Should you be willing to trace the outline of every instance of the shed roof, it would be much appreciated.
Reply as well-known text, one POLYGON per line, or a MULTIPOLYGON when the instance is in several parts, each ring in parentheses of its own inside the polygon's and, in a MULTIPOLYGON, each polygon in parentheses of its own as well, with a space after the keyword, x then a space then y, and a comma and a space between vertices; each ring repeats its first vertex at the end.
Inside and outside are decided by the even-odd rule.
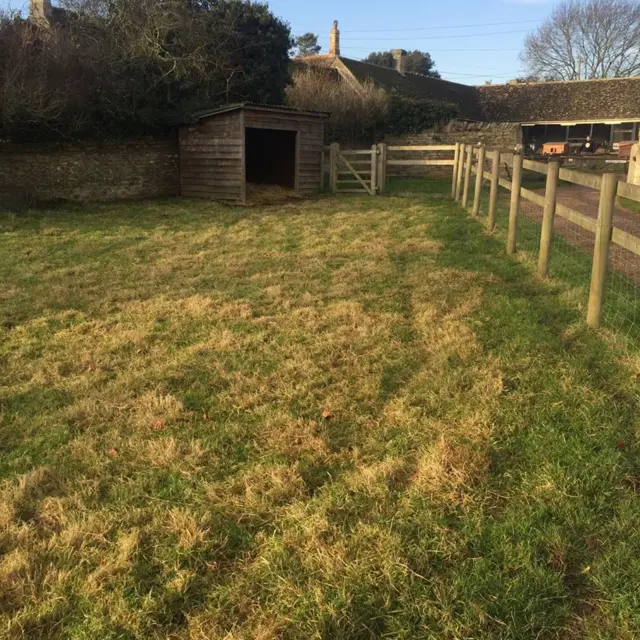
POLYGON ((330 115, 327 112, 297 109, 282 105, 270 105, 251 102, 240 102, 226 105, 208 110, 197 112, 192 115, 192 122, 194 123, 205 118, 243 109, 248 109, 258 111, 293 113, 300 115, 305 115, 318 118, 326 118, 330 115))

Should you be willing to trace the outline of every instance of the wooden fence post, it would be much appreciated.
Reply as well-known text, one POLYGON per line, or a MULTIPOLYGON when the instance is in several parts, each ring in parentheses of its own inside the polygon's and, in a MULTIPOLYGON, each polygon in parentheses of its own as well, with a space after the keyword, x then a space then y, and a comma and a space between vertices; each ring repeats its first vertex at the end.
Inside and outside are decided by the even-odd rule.
POLYGON ((455 145, 454 160, 452 180, 451 197, 454 200, 456 196, 457 175, 458 171, 459 157, 461 144, 457 142, 455 145))
POLYGON ((482 183, 484 178, 484 168, 486 149, 484 145, 481 145, 478 151, 477 172, 476 178, 472 216, 474 217, 478 217, 480 212, 480 207, 482 183))
POLYGON ((517 226, 520 203, 522 173, 523 157, 521 154, 516 152, 513 159, 513 166, 512 185, 508 233, 506 251, 508 255, 514 254, 516 250, 517 238, 517 226))
POLYGON ((487 224, 487 229, 490 233, 494 231, 496 224, 496 217, 499 185, 500 163, 500 150, 494 150, 491 155, 492 159, 492 173, 490 194, 488 215, 487 224))
POLYGON ((340 150, 340 146, 339 143, 331 143, 330 160, 330 187, 333 194, 337 193, 338 181, 338 158, 340 150))
POLYGON ((377 144, 373 144, 371 148, 371 187, 372 195, 376 196, 378 193, 378 148, 377 144))
POLYGON ((467 145, 466 156, 466 162, 463 193, 462 202, 462 207, 466 209, 468 206, 471 177, 473 160, 473 145, 467 145))
POLYGON ((381 196, 386 190, 386 177, 387 151, 387 143, 382 143, 378 145, 379 154, 378 159, 379 163, 378 172, 378 176, 379 192, 381 196))
POLYGON ((461 200, 464 168, 465 157, 466 149, 466 145, 461 143, 460 146, 458 164, 456 179, 456 190, 455 199, 457 202, 461 200))
POLYGON ((553 233, 554 222, 556 209, 556 196, 560 166, 559 161, 551 161, 548 166, 545 195, 545 202, 542 225, 538 265, 538 273, 539 277, 544 278, 548 277, 549 269, 550 255, 553 233))
POLYGON ((601 321, 605 295, 609 253, 613 227, 613 216, 618 184, 617 175, 610 173, 605 173, 602 177, 599 211, 597 225, 588 310, 587 317, 587 324, 594 328, 599 328, 601 321))

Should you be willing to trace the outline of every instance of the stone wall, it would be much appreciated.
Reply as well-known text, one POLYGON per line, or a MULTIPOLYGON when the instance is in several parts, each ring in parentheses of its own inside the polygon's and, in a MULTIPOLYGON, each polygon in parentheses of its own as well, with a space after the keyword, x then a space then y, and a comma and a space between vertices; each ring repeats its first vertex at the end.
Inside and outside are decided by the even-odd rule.
MULTIPOLYGON (((396 137, 389 137, 384 141, 390 145, 451 145, 456 143, 475 144, 482 143, 491 149, 499 148, 504 151, 513 150, 516 145, 522 142, 521 128, 518 124, 508 123, 496 123, 453 121, 448 124, 419 133, 396 137)), ((388 177, 415 177, 452 178, 452 166, 426 166, 424 167, 390 167, 388 177)), ((452 152, 426 152, 422 155, 414 152, 408 153, 396 152, 392 158, 397 159, 420 158, 429 159, 443 158, 451 159, 452 152)))
POLYGON ((172 139, 146 141, 137 140, 103 143, 59 144, 0 144, 0 207, 30 206, 41 202, 70 201, 90 201, 179 195, 179 161, 177 139, 172 139))

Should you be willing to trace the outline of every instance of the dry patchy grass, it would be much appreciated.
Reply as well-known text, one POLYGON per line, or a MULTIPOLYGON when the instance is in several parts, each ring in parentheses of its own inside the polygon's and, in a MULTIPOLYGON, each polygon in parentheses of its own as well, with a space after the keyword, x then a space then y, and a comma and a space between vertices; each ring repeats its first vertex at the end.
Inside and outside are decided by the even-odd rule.
POLYGON ((9 638, 393 638, 554 637, 632 637, 639 619, 631 608, 633 585, 621 589, 616 571, 638 544, 628 539, 627 556, 612 550, 616 533, 624 536, 640 518, 632 493, 634 437, 625 432, 636 406, 631 383, 634 359, 608 371, 625 389, 601 434, 591 436, 611 397, 608 378, 593 373, 593 354, 603 344, 576 328, 570 312, 539 325, 563 294, 529 284, 523 266, 497 259, 496 247, 444 201, 413 198, 322 200, 261 209, 240 209, 188 202, 105 205, 88 210, 27 213, 0 221, 1 291, 0 408, 0 635, 9 638), (564 456, 588 457, 607 504, 594 501, 592 484, 579 484, 585 465, 567 463, 564 456), (606 444, 614 433, 625 439, 629 454, 606 444), (605 526, 601 509, 615 509, 616 524, 605 526), (562 422, 587 401, 581 422, 562 422), (541 432, 553 441, 545 452, 541 432))

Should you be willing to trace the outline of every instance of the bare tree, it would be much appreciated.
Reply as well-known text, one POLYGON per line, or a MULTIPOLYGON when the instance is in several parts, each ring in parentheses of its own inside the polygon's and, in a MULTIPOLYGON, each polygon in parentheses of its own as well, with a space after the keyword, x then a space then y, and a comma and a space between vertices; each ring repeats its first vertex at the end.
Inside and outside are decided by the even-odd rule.
POLYGON ((546 79, 569 80, 634 76, 640 74, 640 3, 635 0, 566 0, 555 8, 550 18, 535 32, 527 36, 521 58, 530 73, 546 79))

